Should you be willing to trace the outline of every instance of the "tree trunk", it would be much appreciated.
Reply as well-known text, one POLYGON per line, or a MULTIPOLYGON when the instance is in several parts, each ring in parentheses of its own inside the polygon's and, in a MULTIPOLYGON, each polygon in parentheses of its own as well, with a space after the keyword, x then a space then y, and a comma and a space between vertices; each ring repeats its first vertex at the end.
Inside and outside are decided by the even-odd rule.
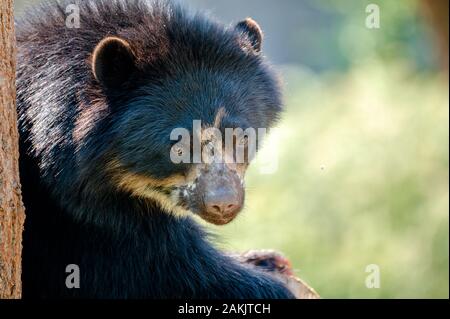
POLYGON ((24 209, 21 199, 21 195, 18 166, 18 135, 15 97, 15 59, 16 55, 14 30, 13 7, 12 0, 0 0, 0 7, 0 298, 21 298, 21 266, 22 234, 24 218, 24 209))

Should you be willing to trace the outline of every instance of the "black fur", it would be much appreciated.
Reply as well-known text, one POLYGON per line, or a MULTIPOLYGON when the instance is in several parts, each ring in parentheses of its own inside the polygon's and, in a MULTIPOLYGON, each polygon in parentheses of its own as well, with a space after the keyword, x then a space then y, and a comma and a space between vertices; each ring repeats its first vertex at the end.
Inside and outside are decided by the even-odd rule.
POLYGON ((173 165, 169 159, 169 132, 176 127, 190 127, 194 118, 210 123, 221 106, 228 112, 221 125, 228 127, 268 127, 276 120, 281 104, 277 81, 259 53, 254 50, 254 40, 241 28, 225 27, 199 14, 191 14, 176 5, 135 0, 76 1, 81 7, 81 29, 72 29, 65 27, 66 5, 74 1, 50 2, 28 11, 17 23, 18 57, 17 94, 20 134, 20 172, 27 217, 25 226, 23 260, 23 297, 168 298, 287 298, 292 296, 282 284, 263 271, 240 264, 213 248, 203 230, 189 217, 175 218, 154 204, 118 190, 105 169, 112 158, 117 158, 132 172, 163 178, 187 169, 187 165, 173 165), (136 69, 120 87, 105 87, 96 80, 91 69, 91 55, 97 44, 106 36, 116 36, 128 42, 136 56, 136 69), (68 290, 65 285, 65 266, 76 263, 81 269, 81 288, 68 290))

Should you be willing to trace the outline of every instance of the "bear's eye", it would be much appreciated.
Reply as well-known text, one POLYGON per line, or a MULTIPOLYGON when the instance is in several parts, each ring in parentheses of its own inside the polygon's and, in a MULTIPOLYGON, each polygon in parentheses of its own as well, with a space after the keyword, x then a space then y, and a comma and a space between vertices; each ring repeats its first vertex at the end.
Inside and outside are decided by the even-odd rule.
POLYGON ((182 156, 184 151, 182 148, 183 147, 175 146, 174 145, 174 150, 173 148, 174 152, 179 156, 182 156))
POLYGON ((181 157, 185 152, 185 149, 183 145, 179 145, 175 144, 170 149, 171 154, 181 157))
POLYGON ((248 141, 248 137, 249 136, 245 135, 241 137, 240 137, 238 141, 238 143, 240 146, 244 146, 247 145, 248 141))

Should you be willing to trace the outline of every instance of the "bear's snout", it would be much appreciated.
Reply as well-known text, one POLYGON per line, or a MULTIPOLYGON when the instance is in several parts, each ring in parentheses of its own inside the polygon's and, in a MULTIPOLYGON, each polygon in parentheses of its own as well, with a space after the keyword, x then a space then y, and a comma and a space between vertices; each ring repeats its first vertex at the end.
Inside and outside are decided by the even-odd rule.
POLYGON ((235 218, 242 208, 245 194, 243 184, 240 178, 236 172, 225 164, 213 164, 203 171, 198 178, 196 190, 200 200, 200 209, 199 216, 211 223, 218 225, 227 224, 235 218))

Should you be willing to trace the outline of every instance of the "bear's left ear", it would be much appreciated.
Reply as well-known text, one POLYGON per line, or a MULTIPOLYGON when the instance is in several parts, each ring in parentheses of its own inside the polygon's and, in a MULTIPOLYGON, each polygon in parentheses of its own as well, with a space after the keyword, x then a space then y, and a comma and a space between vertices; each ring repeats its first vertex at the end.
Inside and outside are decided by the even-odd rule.
POLYGON ((261 29, 257 22, 250 18, 246 18, 246 19, 238 23, 235 28, 237 31, 241 32, 248 37, 252 46, 256 52, 259 52, 261 49, 263 37, 263 34, 261 29))
POLYGON ((107 87, 117 87, 124 83, 136 69, 136 59, 128 42, 117 37, 106 37, 98 43, 92 54, 92 71, 96 79, 103 85, 107 87))

